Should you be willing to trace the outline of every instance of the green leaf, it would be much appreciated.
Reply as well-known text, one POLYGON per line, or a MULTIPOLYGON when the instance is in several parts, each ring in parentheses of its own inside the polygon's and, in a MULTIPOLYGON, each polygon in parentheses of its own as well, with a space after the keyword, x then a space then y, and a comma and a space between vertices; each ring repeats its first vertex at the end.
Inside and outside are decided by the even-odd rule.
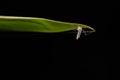
POLYGON ((0 16, 0 31, 11 31, 26 32, 37 32, 50 33, 54 33, 67 31, 74 30, 78 30, 77 39, 79 38, 83 28, 88 29, 89 29, 93 31, 94 31, 96 30, 91 27, 83 24, 74 23, 64 22, 52 20, 43 18, 27 17, 20 17, 4 16, 0 16))
POLYGON ((74 23, 64 22, 57 21, 48 19, 41 18, 27 17, 18 17, 4 16, 0 16, 0 31, 19 31, 34 32, 48 32, 46 33, 50 32, 54 33, 52 32, 60 32, 72 30, 76 30, 78 27, 79 26, 83 28, 87 28, 92 30, 95 31, 93 28, 83 24, 74 23))

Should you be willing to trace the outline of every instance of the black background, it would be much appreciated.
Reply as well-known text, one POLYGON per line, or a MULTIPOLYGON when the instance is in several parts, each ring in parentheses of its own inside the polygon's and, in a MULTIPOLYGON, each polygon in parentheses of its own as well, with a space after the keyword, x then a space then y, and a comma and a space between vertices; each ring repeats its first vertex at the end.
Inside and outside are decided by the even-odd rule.
POLYGON ((107 44, 107 40, 108 24, 110 23, 111 15, 111 11, 112 9, 110 7, 102 6, 98 4, 95 4, 91 6, 86 4, 87 5, 80 5, 85 3, 83 3, 71 2, 73 3, 67 2, 59 2, 59 1, 55 3, 44 2, 46 3, 28 2, 16 2, 20 4, 9 4, 9 2, 5 5, 0 8, 0 15, 17 16, 34 17, 38 17, 52 19, 60 21, 71 22, 80 23, 88 25, 96 29, 96 32, 87 36, 86 37, 83 33, 79 40, 75 40, 76 34, 77 33, 73 31, 61 33, 55 33, 49 34, 37 33, 15 32, 0 32, 0 47, 1 61, 3 64, 3 68, 0 68, 6 73, 17 73, 28 74, 39 73, 37 74, 38 76, 40 72, 45 72, 51 74, 52 74, 53 77, 56 76, 69 78, 76 78, 74 77, 84 80, 88 79, 97 80, 107 80, 108 78, 108 53, 106 50, 107 44))

